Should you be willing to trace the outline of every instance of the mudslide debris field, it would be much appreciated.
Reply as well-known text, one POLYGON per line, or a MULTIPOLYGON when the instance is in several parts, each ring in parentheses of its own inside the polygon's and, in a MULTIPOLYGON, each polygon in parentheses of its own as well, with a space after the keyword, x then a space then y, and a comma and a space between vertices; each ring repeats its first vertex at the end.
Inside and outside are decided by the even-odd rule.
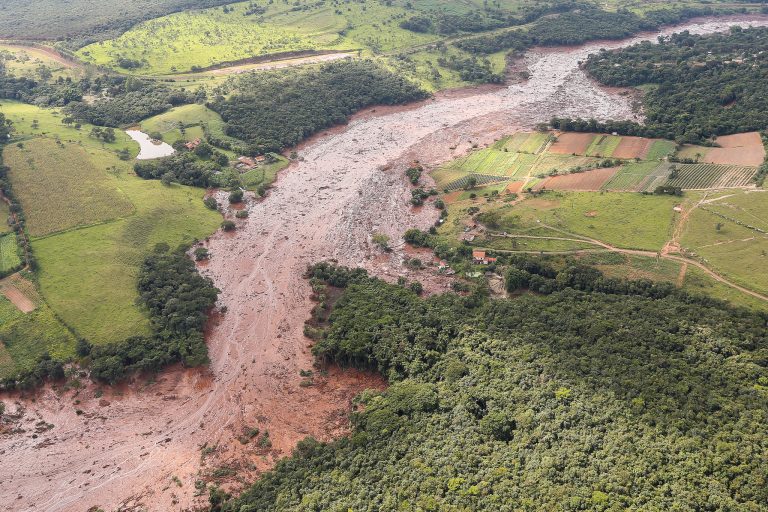
MULTIPOLYGON (((219 233, 209 239, 212 260, 202 269, 222 291, 219 302, 228 309, 209 329, 210 371, 174 369, 159 375, 156 382, 107 390, 97 399, 94 385, 79 391, 57 394, 46 388, 33 403, 15 396, 3 397, 9 413, 19 412, 18 423, 24 434, 0 434, 0 501, 16 510, 82 511, 96 505, 108 510, 142 502, 149 510, 179 510, 204 503, 206 496, 195 496, 195 481, 214 468, 228 467, 251 479, 281 456, 288 455, 295 443, 309 434, 325 441, 346 432, 350 399, 363 388, 384 386, 380 376, 333 369, 313 386, 303 388, 299 371, 313 368, 309 342, 303 335, 303 323, 311 311, 310 286, 301 278, 308 264, 331 257, 346 265, 364 265, 377 275, 390 275, 402 255, 396 251, 389 262, 374 264, 370 235, 376 231, 397 239, 409 226, 428 227, 438 215, 433 208, 409 209, 410 187, 401 172, 414 157, 429 166, 462 155, 473 143, 483 144, 519 128, 529 128, 553 115, 605 119, 634 119, 629 98, 599 87, 578 68, 578 63, 601 48, 619 48, 643 39, 656 40, 656 33, 619 42, 601 42, 573 48, 533 50, 525 56, 531 79, 505 88, 485 88, 444 95, 417 105, 365 112, 346 127, 312 139, 298 150, 302 159, 283 172, 266 200, 249 204, 250 215, 233 234, 219 233), (245 426, 269 431, 272 446, 266 453, 237 441, 245 426), (39 421, 54 427, 32 437, 39 421)), ((694 22, 665 33, 688 29, 695 34, 724 30, 736 20, 694 22)))

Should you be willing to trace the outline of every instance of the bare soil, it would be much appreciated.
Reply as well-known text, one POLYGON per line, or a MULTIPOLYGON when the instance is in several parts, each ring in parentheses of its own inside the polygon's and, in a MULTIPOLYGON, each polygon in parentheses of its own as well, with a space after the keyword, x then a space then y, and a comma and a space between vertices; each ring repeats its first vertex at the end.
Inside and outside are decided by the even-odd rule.
MULTIPOLYGON (((615 43, 604 42, 554 51, 532 50, 525 59, 531 79, 500 89, 482 89, 471 95, 442 96, 407 108, 383 109, 357 118, 346 127, 314 138, 299 149, 301 159, 280 174, 276 186, 264 200, 250 205, 251 214, 233 234, 218 233, 205 242, 213 257, 201 271, 212 278, 221 292, 219 306, 228 310, 209 326, 210 369, 202 370, 171 369, 148 383, 142 380, 100 393, 92 383, 77 391, 46 388, 32 397, 6 396, 2 398, 14 412, 21 403, 18 428, 0 435, 0 502, 18 511, 82 511, 97 505, 107 510, 129 507, 168 511, 183 510, 204 504, 208 498, 196 495, 195 480, 211 481, 214 468, 233 467, 250 479, 290 452, 297 442, 308 434, 327 441, 348 431, 349 400, 363 388, 384 386, 381 376, 330 368, 306 387, 299 372, 314 368, 308 339, 303 336, 303 325, 311 311, 310 288, 302 276, 308 264, 330 258, 344 265, 359 266, 389 278, 410 273, 401 265, 406 256, 402 247, 384 255, 371 241, 371 233, 386 233, 394 242, 410 227, 426 228, 438 218, 436 208, 409 208, 410 186, 402 172, 416 159, 429 168, 465 153, 473 144, 485 144, 518 129, 528 129, 554 115, 606 119, 635 118, 628 98, 594 86, 577 64, 602 47, 614 49, 657 34, 615 43), (244 429, 253 427, 270 431, 270 448, 239 441, 244 429), (35 424, 42 420, 54 427, 35 434, 35 424)), ((731 21, 722 20, 689 27, 697 33, 727 29, 731 21)), ((217 479, 227 489, 237 490, 244 484, 233 479, 217 479)))
POLYGON ((548 178, 538 183, 533 189, 539 191, 543 189, 552 190, 577 191, 597 191, 616 174, 620 167, 614 167, 612 168, 602 168, 578 173, 556 176, 548 178))
POLYGON ((756 132, 745 133, 718 137, 715 142, 721 147, 715 147, 710 150, 702 157, 701 161, 705 163, 750 166, 760 166, 765 159, 766 153, 760 134, 756 132))
POLYGON ((580 155, 584 155, 590 144, 596 135, 592 133, 582 133, 568 132, 566 133, 558 134, 556 142, 549 148, 549 152, 559 154, 564 154, 569 155, 573 154, 580 155))
POLYGON ((644 159, 654 141, 650 139, 640 137, 622 136, 621 140, 612 155, 615 158, 632 159, 637 158, 644 159))

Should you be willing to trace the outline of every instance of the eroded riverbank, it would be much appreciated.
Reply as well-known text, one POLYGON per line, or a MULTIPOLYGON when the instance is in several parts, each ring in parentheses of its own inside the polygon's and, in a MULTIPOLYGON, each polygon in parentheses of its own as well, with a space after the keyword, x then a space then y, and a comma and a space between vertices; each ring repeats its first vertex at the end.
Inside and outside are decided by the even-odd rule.
MULTIPOLYGON (((109 511, 121 504, 143 503, 150 510, 178 510, 206 502, 206 496, 196 496, 195 481, 215 468, 232 468, 249 479, 288 453, 297 441, 308 435, 328 440, 347 431, 346 417, 351 398, 364 387, 383 385, 379 376, 335 370, 312 386, 304 388, 300 371, 312 368, 312 357, 302 328, 312 306, 309 286, 301 277, 308 264, 331 257, 346 265, 363 266, 378 274, 389 274, 397 264, 397 252, 389 262, 374 261, 369 239, 373 231, 386 233, 396 240, 408 227, 431 225, 437 213, 430 209, 415 211, 406 206, 411 191, 401 171, 413 158, 434 165, 464 153, 474 143, 483 144, 518 128, 528 128, 555 115, 621 119, 634 117, 629 98, 598 87, 578 69, 578 63, 599 48, 613 48, 655 38, 655 34, 620 42, 598 43, 556 51, 535 49, 525 56, 531 79, 502 89, 479 89, 476 94, 449 95, 414 106, 360 117, 345 128, 317 138, 300 149, 302 160, 287 168, 266 200, 249 205, 250 215, 233 234, 218 233, 207 242, 213 258, 201 271, 213 278, 228 311, 211 326, 208 337, 212 362, 209 371, 173 369, 159 376, 156 383, 112 390, 97 398, 92 387, 75 395, 44 390, 35 402, 24 401, 23 434, 5 434, 0 439, 0 501, 15 510, 85 510, 96 504, 109 511), (237 440, 246 426, 270 431, 271 447, 266 450, 237 440), (33 435, 38 421, 54 424, 52 428, 33 435)), ((730 23, 718 20, 684 25, 696 33, 724 30, 730 23)), ((10 411, 17 409, 13 401, 6 400, 10 411)))

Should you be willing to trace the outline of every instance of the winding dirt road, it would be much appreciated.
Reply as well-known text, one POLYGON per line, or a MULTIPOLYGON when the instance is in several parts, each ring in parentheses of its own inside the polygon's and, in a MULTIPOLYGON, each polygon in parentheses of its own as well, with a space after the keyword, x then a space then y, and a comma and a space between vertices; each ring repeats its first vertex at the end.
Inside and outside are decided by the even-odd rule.
MULTIPOLYGON (((207 496, 196 496, 195 481, 219 467, 233 468, 250 479, 288 453, 297 441, 308 435, 327 440, 346 432, 350 399, 363 388, 383 386, 379 377, 331 369, 328 376, 317 376, 314 386, 304 387, 298 371, 312 368, 312 358, 301 328, 311 309, 310 290, 302 276, 307 264, 330 257, 346 265, 362 265, 377 273, 397 264, 397 255, 383 267, 375 265, 370 233, 383 232, 396 240, 408 226, 426 227, 434 221, 435 210, 414 211, 406 207, 410 189, 401 172, 411 159, 434 164, 459 155, 474 143, 484 143, 520 127, 529 127, 556 114, 604 119, 633 117, 628 98, 598 88, 578 68, 578 62, 601 47, 619 47, 635 42, 637 38, 622 42, 592 44, 576 48, 531 51, 525 59, 532 79, 503 89, 478 89, 475 94, 452 94, 408 108, 382 109, 359 117, 346 128, 315 139, 299 151, 303 160, 285 171, 265 201, 250 205, 250 215, 233 234, 218 233, 207 243, 213 258, 202 270, 221 288, 220 304, 228 310, 211 328, 208 337, 212 362, 208 372, 177 369, 163 373, 156 382, 106 391, 99 398, 93 385, 76 392, 45 390, 34 401, 3 397, 8 412, 18 415, 16 426, 25 432, 0 432, 0 504, 14 511, 84 511, 96 504, 107 510, 144 506, 149 510, 179 510, 204 503, 207 496), (248 426, 270 431, 271 448, 237 439, 248 426)), ((724 30, 730 23, 708 21, 687 26, 697 33, 724 30)))

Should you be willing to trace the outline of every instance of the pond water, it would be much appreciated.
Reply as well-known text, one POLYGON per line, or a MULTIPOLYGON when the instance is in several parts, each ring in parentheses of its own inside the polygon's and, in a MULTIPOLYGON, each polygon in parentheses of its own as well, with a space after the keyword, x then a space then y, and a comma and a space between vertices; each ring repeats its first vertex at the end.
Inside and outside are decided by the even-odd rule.
POLYGON ((166 143, 160 141, 156 141, 152 139, 144 132, 137 130, 126 130, 126 134, 140 145, 140 152, 136 159, 141 160, 146 160, 164 157, 172 155, 175 151, 171 146, 166 143))

